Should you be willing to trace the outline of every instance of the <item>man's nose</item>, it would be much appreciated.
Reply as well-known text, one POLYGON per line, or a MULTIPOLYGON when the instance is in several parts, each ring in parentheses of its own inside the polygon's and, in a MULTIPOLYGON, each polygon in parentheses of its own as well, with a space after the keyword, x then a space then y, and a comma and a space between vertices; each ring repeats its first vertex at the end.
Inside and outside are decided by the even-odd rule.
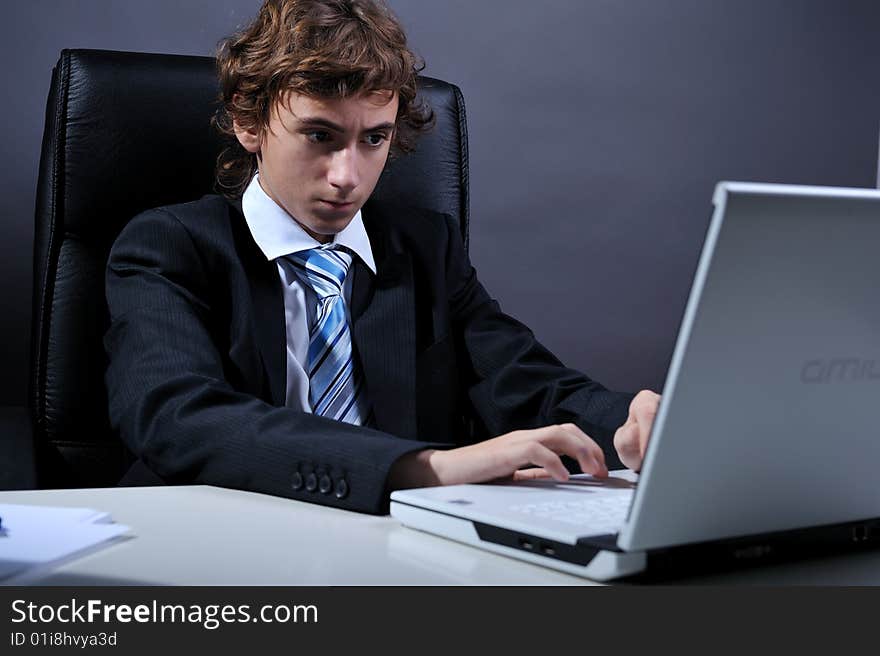
POLYGON ((328 174, 328 182, 344 196, 354 190, 359 184, 359 168, 358 155, 356 145, 334 151, 328 174))

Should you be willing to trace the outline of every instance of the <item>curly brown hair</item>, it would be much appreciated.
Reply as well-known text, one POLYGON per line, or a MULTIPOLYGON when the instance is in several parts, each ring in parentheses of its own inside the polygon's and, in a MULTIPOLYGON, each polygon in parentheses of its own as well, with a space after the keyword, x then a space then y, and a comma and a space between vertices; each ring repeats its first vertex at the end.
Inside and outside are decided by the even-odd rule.
POLYGON ((425 65, 408 47, 405 33, 397 18, 383 0, 266 0, 252 24, 221 42, 216 60, 220 86, 220 106, 211 122, 229 140, 217 159, 216 180, 218 191, 229 197, 240 197, 257 169, 257 158, 242 147, 235 137, 233 122, 244 129, 261 131, 268 128, 271 109, 291 91, 314 97, 345 98, 373 91, 395 91, 400 99, 390 157, 413 150, 418 134, 430 128, 434 120, 433 110, 417 95, 416 78, 425 65))

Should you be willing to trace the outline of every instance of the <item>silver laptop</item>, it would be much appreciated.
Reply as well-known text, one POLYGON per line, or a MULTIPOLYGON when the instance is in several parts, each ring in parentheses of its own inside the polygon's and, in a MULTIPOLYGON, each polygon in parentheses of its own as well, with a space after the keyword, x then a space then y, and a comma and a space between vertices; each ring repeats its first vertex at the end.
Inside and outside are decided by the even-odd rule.
POLYGON ((641 475, 616 471, 604 482, 582 474, 565 483, 537 481, 450 486, 397 491, 391 495, 391 514, 404 525, 599 581, 652 572, 677 572, 800 556, 829 548, 863 548, 880 545, 880 421, 880 192, 872 190, 723 182, 715 189, 713 214, 683 319, 641 475))

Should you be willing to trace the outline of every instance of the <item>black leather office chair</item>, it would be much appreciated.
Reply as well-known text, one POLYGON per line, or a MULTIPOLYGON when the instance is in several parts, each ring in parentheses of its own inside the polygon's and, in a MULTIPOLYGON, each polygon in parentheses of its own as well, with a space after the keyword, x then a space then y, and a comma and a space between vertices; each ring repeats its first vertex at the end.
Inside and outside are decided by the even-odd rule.
MULTIPOLYGON (((132 458, 109 428, 104 374, 106 363, 102 340, 109 321, 104 292, 104 271, 109 249, 126 221, 147 208, 195 199, 212 191, 214 164, 221 142, 208 123, 216 107, 217 88, 213 58, 88 50, 64 50, 54 70, 47 105, 35 214, 33 313, 29 401, 40 487, 113 485, 118 481, 132 458)), ((467 245, 468 231, 468 163, 465 109, 459 88, 432 78, 420 78, 420 89, 436 112, 436 128, 421 140, 415 152, 389 164, 374 194, 457 216, 467 245)))

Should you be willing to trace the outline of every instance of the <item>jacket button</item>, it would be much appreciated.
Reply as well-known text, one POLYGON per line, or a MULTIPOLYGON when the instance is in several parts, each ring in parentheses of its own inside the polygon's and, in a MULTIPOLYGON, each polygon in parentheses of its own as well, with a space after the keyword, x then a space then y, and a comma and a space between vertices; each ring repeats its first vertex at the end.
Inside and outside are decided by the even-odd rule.
POLYGON ((328 475, 325 474, 320 477, 319 484, 319 490, 322 494, 326 494, 330 493, 333 488, 332 481, 328 475))
POLYGON ((300 490, 303 486, 304 483, 303 478, 300 472, 295 472, 292 477, 291 484, 292 489, 296 491, 300 490))
POLYGON ((346 480, 342 477, 337 483, 335 487, 335 494, 336 498, 341 499, 347 496, 349 491, 349 487, 346 480))
POLYGON ((317 487, 317 476, 313 473, 309 473, 306 478, 305 484, 306 490, 310 492, 314 492, 317 487))

